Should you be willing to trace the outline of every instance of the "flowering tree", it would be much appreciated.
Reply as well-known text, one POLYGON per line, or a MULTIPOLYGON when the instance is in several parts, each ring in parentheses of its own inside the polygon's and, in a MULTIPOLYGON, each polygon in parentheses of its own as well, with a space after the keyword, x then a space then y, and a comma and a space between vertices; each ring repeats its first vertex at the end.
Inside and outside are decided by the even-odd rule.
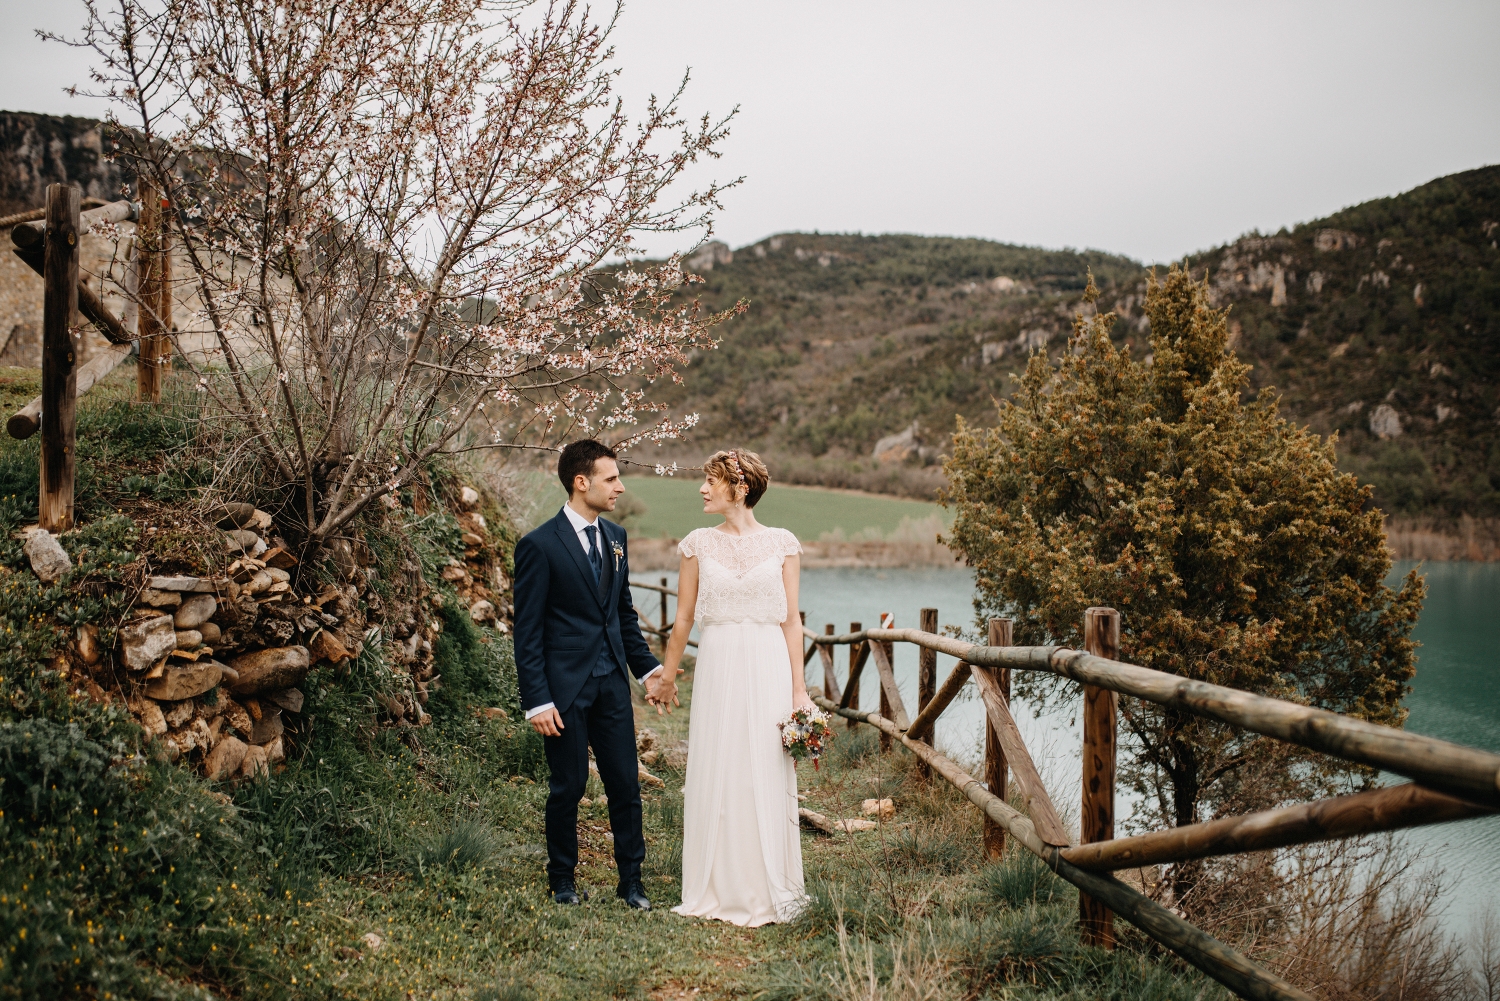
POLYGON ((632 122, 613 91, 609 28, 578 6, 455 0, 116 0, 108 9, 91 0, 81 44, 97 52, 96 88, 115 103, 121 156, 164 193, 189 277, 198 320, 218 345, 212 364, 195 368, 199 387, 236 426, 276 487, 285 491, 311 550, 330 539, 371 502, 409 482, 438 453, 476 447, 536 447, 558 431, 619 434, 619 446, 674 436, 695 419, 672 422, 646 395, 653 382, 676 379, 687 350, 714 345, 709 328, 733 312, 700 317, 695 303, 671 306, 670 297, 686 280, 676 258, 654 268, 600 266, 631 253, 637 234, 710 227, 721 185, 668 201, 667 188, 727 135, 727 119, 686 122, 678 110, 682 87, 632 122))

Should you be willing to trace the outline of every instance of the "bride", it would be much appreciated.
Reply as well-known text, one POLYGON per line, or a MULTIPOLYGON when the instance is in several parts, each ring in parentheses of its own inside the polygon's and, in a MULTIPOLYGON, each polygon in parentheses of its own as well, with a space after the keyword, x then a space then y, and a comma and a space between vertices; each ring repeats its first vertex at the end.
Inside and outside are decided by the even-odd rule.
POLYGON ((665 654, 665 670, 673 685, 659 701, 674 699, 676 676, 695 618, 701 628, 690 717, 689 754, 685 786, 682 904, 673 911, 752 927, 793 918, 805 900, 794 761, 783 751, 777 722, 796 707, 811 706, 804 680, 798 596, 800 544, 789 531, 759 525, 752 510, 770 483, 766 465, 752 451, 718 451, 705 463, 704 512, 723 515, 723 525, 695 530, 680 542, 679 606, 665 654))

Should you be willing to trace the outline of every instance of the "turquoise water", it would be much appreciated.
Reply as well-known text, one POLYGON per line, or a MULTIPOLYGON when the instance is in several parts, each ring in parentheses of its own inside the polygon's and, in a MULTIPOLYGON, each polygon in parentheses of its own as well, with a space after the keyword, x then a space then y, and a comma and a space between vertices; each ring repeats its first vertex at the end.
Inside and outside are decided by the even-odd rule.
MULTIPOLYGON (((1490 644, 1486 623, 1500 620, 1500 564, 1434 563, 1422 567, 1430 592, 1415 634, 1421 645, 1418 670, 1408 702, 1409 730, 1500 753, 1500 661, 1490 644)), ((841 633, 853 622, 877 625, 881 611, 895 614, 897 626, 918 626, 921 607, 937 607, 941 625, 956 624, 973 631, 972 576, 965 567, 886 570, 820 569, 803 571, 801 604, 809 627, 821 632, 830 621, 841 633)), ((1466 931, 1500 885, 1500 816, 1418 829, 1402 835, 1443 873, 1446 886, 1444 925, 1456 932, 1466 931)), ((1072 824, 1081 798, 1081 731, 1070 711, 1039 715, 1018 699, 1015 716, 1058 810, 1072 824)), ((938 746, 957 760, 973 765, 982 758, 983 711, 968 685, 967 694, 941 717, 936 735, 938 746)), ((917 655, 914 646, 897 644, 895 667, 905 702, 915 706, 917 655)), ((875 708, 880 697, 873 670, 868 667, 861 685, 861 706, 875 708)), ((636 590, 636 599, 654 621, 658 607, 656 594, 636 590)), ((847 651, 842 648, 835 657, 841 680, 847 675, 847 651)), ((1416 563, 1401 563, 1392 571, 1392 586, 1416 563)), ((939 680, 952 668, 952 658, 939 657, 939 680)), ((1121 823, 1129 817, 1131 804, 1122 800, 1117 807, 1121 823)), ((817 659, 810 666, 810 683, 821 681, 817 659)), ((655 583, 661 574, 640 574, 655 583)))

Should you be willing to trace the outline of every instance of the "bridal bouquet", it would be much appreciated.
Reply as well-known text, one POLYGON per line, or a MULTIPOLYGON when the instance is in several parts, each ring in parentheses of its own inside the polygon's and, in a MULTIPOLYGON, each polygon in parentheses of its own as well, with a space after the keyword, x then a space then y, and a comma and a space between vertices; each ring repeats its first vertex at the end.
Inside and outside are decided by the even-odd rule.
POLYGON ((817 770, 819 760, 827 746, 833 739, 830 714, 816 708, 804 707, 792 711, 778 722, 784 748, 796 760, 810 758, 817 770))

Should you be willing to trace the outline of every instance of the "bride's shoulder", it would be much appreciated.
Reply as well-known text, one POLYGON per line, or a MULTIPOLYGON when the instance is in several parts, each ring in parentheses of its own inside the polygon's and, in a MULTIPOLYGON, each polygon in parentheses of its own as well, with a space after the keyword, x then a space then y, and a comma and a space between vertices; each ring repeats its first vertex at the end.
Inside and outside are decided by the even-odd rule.
POLYGON ((696 557, 702 544, 707 541, 705 533, 712 531, 704 528, 697 528, 689 532, 678 544, 678 549, 681 554, 687 557, 696 557))
POLYGON ((802 548, 795 534, 788 530, 780 528, 768 528, 767 533, 783 555, 793 555, 802 553, 802 548))

